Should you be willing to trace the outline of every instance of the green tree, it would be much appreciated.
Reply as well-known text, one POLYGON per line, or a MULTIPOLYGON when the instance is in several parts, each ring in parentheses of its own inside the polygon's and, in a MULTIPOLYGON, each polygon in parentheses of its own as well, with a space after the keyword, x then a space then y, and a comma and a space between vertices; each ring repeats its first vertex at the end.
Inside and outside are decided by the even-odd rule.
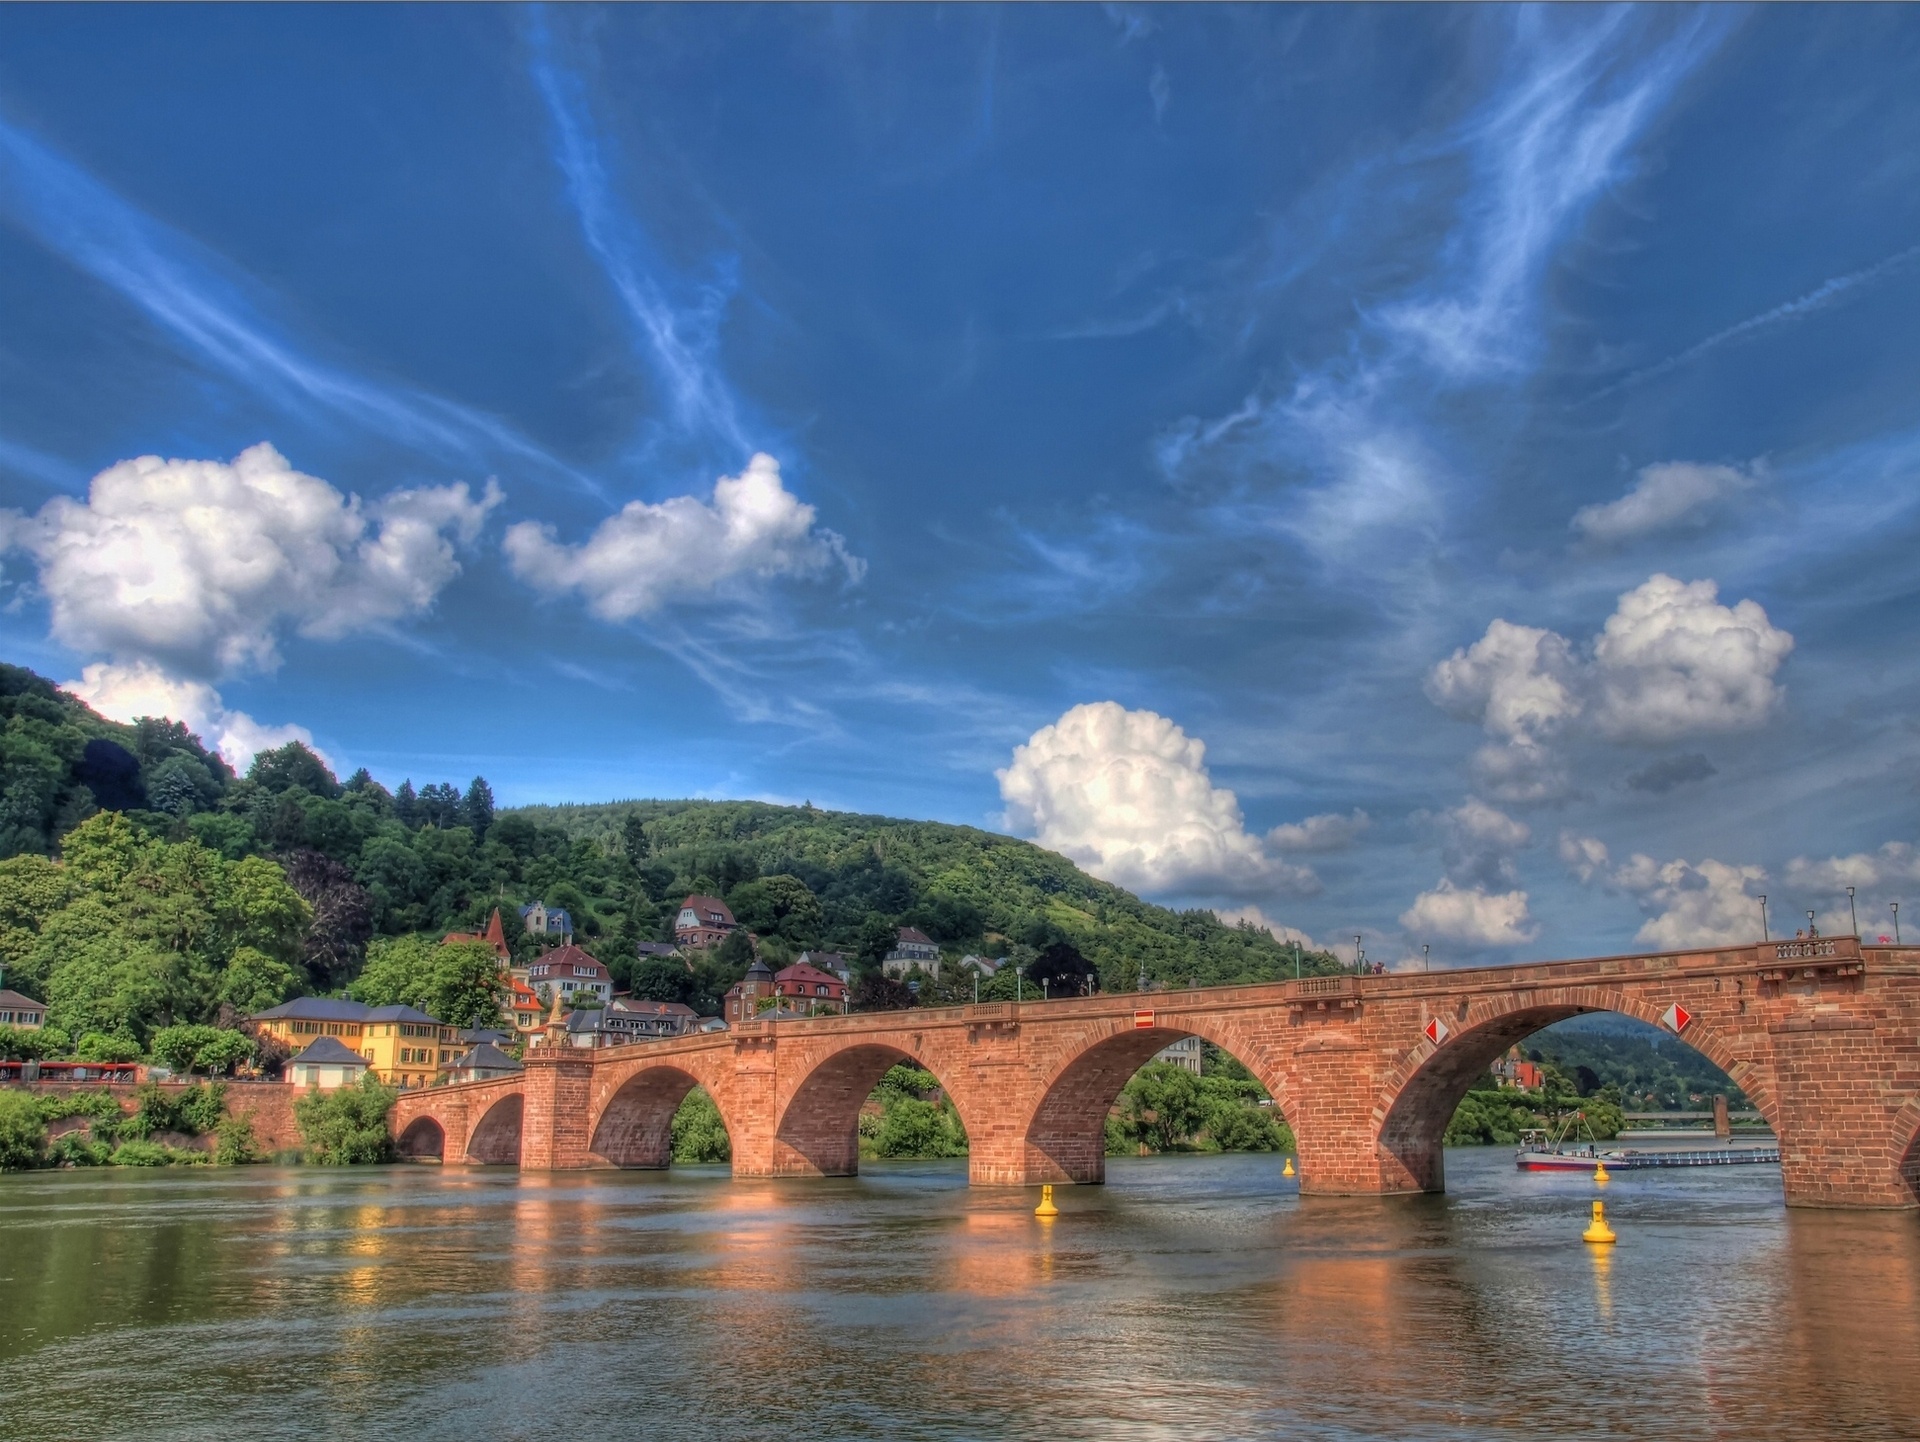
POLYGON ((294 968, 253 947, 241 946, 233 951, 221 975, 217 998, 242 1014, 267 1010, 301 991, 302 977, 294 968))
POLYGON ((754 958, 753 946, 746 930, 743 926, 728 934, 716 951, 716 961, 724 968, 743 974, 754 958))
POLYGON ((494 821, 495 807, 493 794, 489 785, 483 777, 475 776, 465 795, 462 808, 467 823, 477 841, 482 841, 494 821))
POLYGON ((129 1037, 94 1031, 81 1036, 74 1048, 75 1060, 112 1064, 122 1064, 137 1061, 142 1054, 142 1047, 129 1037))
POLYGON ((278 794, 297 788, 314 796, 331 798, 340 794, 341 788, 333 773, 313 751, 301 742, 295 741, 276 749, 257 753, 246 778, 269 793, 278 794))
POLYGON ((491 1024, 498 1020, 507 985, 491 947, 482 942, 441 943, 421 935, 377 940, 369 950, 367 965, 350 990, 354 998, 373 1006, 404 1005, 421 1010, 444 1024, 463 1027, 491 1024))
POLYGON ((34 1097, 22 1090, 0 1090, 0 1171, 26 1169, 39 1164, 45 1148, 46 1126, 34 1097))
POLYGON ((632 970, 631 993, 635 998, 660 1002, 690 1003, 697 988, 696 978, 681 961, 672 958, 654 957, 641 962, 632 970))
POLYGON ((903 1096, 886 1106, 878 1132, 872 1143, 875 1154, 884 1157, 948 1158, 968 1155, 967 1138, 956 1113, 947 1105, 903 1096))
POLYGON ((697 1087, 690 1091, 674 1115, 671 1125, 671 1156, 673 1161, 683 1163, 702 1163, 725 1162, 731 1159, 730 1140, 718 1108, 704 1089, 697 1087))
POLYGON ((623 852, 630 864, 637 869, 645 862, 650 853, 650 843, 644 824, 639 816, 630 813, 624 820, 621 831, 623 852))
POLYGON ((1128 1129, 1152 1150, 1165 1152, 1183 1148, 1207 1121, 1208 1110, 1200 1079, 1185 1069, 1166 1062, 1150 1062, 1130 1079, 1121 1093, 1124 1116, 1128 1129))
POLYGON ((397 1090, 384 1086, 370 1071, 356 1084, 325 1092, 314 1089, 294 1103, 295 1118, 309 1160, 322 1165, 369 1164, 390 1161, 394 1152, 386 1120, 399 1096, 397 1090))

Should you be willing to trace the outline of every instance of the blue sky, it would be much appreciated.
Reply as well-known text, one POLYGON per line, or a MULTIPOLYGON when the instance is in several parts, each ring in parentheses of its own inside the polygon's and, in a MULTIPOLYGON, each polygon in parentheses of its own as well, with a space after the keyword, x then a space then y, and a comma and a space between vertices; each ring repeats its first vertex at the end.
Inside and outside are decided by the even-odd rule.
POLYGON ((1157 899, 1212 905, 1402 964, 1428 944, 1439 963, 1735 940, 1814 908, 1835 929, 1854 883, 1869 933, 1920 878, 1915 839, 1920 413, 1920 24, 1904 9, 1085 8, 15 8, 0 14, 0 492, 6 653, 124 714, 165 704, 238 756, 294 733, 391 783, 487 775, 504 801, 754 796, 1015 829, 1157 899))

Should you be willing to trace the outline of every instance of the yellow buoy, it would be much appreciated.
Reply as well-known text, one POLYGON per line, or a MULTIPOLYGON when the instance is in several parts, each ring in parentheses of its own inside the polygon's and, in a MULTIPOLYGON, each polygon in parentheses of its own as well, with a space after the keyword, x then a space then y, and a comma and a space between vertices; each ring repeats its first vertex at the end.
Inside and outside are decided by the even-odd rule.
POLYGON ((1605 1185, 1610 1181, 1610 1175, 1604 1165, 1604 1161, 1600 1161, 1597 1165, 1592 1179, 1596 1184, 1605 1185))
POLYGON ((1292 1177, 1296 1174, 1292 1158, 1289 1156, 1286 1160, 1283 1172, 1283 1176, 1288 1177, 1292 1177))
POLYGON ((1053 1200, 1053 1185, 1043 1185, 1041 1202, 1036 1208, 1034 1214, 1039 1217, 1050 1218, 1058 1215, 1058 1209, 1053 1200))
POLYGON ((1596 1199, 1592 1204, 1591 1223, 1582 1235, 1585 1242, 1597 1244, 1610 1244, 1617 1241, 1616 1235, 1607 1223, 1604 1212, 1604 1204, 1596 1199))

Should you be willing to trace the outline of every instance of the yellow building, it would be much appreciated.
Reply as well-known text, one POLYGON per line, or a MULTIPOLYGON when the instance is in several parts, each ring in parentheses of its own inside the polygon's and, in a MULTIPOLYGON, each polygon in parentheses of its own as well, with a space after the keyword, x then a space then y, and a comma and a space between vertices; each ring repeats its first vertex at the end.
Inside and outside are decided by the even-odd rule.
POLYGON ((411 1088, 429 1085, 464 1052, 457 1030, 412 1007, 401 1006, 372 1007, 344 999, 298 998, 250 1017, 262 1033, 285 1043, 297 1054, 321 1036, 333 1037, 363 1058, 383 1083, 411 1088))

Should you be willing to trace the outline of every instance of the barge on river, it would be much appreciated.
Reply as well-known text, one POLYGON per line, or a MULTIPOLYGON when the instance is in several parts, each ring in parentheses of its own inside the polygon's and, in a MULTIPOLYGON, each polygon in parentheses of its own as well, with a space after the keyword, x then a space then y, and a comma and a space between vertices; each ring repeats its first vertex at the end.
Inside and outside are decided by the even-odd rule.
POLYGON ((1652 1168, 1718 1166, 1780 1162, 1778 1143, 1770 1146, 1725 1147, 1695 1150, 1584 1149, 1562 1150, 1543 1145, 1521 1148, 1516 1155, 1516 1164, 1522 1170, 1591 1173, 1601 1162, 1611 1171, 1652 1168))

